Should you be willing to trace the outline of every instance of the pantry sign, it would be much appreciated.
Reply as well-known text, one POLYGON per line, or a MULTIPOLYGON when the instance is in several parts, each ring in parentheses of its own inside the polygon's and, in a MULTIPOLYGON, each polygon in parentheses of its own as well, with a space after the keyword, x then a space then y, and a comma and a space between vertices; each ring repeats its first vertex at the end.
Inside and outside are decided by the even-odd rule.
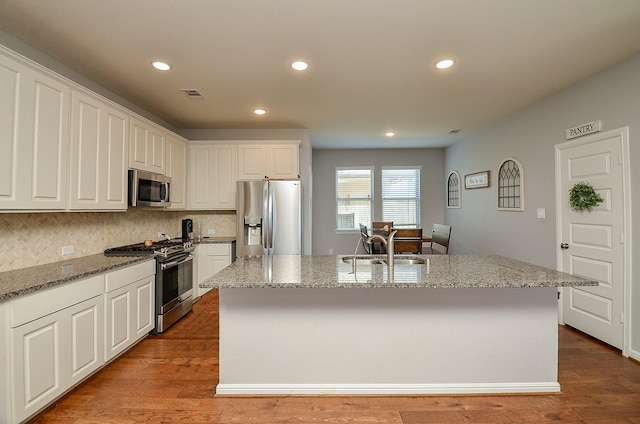
POLYGON ((593 121, 571 128, 566 129, 566 138, 567 140, 601 131, 601 120, 593 121))

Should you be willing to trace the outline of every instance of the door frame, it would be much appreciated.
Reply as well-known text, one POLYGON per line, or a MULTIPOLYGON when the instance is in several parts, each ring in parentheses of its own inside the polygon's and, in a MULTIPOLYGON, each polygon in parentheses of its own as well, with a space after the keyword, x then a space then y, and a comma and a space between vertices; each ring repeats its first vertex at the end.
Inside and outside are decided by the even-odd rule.
MULTIPOLYGON (((626 357, 630 356, 631 334, 631 293, 632 271, 632 225, 631 202, 631 185, 629 151, 629 126, 585 136, 574 140, 561 143, 555 145, 555 196, 556 218, 556 270, 563 271, 561 243, 562 243, 562 226, 563 218, 562 213, 561 172, 561 151, 565 149, 596 142, 613 137, 619 136, 621 141, 621 156, 618 160, 622 166, 623 223, 622 235, 623 239, 623 338, 622 354, 626 357)), ((562 302, 559 302, 559 322, 564 325, 562 302)), ((637 353, 631 356, 640 361, 637 353)))

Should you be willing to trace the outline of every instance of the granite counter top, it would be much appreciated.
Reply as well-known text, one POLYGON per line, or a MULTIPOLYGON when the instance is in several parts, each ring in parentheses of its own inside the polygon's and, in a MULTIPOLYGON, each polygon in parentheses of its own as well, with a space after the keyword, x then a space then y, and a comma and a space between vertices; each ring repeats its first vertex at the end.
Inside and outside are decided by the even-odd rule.
POLYGON ((431 265, 394 265, 393 278, 389 278, 387 266, 383 264, 358 264, 353 274, 351 265, 342 262, 342 256, 296 256, 283 255, 267 257, 240 258, 236 261, 200 284, 201 287, 228 288, 382 288, 390 287, 449 288, 494 288, 529 287, 596 286, 598 282, 501 256, 453 255, 422 255, 418 257, 429 259, 431 265))
POLYGON ((39 290, 108 271, 120 267, 148 260, 156 260, 151 256, 106 256, 102 253, 84 257, 26 268, 4 272, 0 273, 0 301, 2 301, 39 290))

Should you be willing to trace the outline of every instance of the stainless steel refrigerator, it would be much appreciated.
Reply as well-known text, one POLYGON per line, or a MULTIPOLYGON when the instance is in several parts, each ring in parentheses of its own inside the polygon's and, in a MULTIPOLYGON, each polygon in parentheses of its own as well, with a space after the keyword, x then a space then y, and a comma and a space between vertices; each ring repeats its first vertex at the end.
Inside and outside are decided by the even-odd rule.
POLYGON ((237 257, 248 256, 275 255, 300 255, 302 250, 302 208, 301 183, 297 180, 268 180, 264 181, 238 181, 237 188, 236 220, 237 224, 236 245, 237 257))

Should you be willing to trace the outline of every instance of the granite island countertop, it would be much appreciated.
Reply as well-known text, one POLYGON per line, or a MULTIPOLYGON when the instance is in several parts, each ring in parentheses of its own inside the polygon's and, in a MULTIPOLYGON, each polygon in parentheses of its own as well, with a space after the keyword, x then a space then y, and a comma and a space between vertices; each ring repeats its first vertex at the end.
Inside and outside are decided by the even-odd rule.
POLYGON ((425 288, 494 288, 592 286, 598 285, 597 281, 576 276, 520 261, 500 256, 460 255, 418 255, 417 257, 429 259, 430 265, 409 265, 395 264, 393 278, 389 278, 387 266, 383 264, 358 264, 354 273, 351 265, 343 262, 341 257, 350 255, 305 256, 296 255, 281 255, 268 257, 242 257, 200 284, 201 287, 226 288, 396 288, 404 287, 425 288))

